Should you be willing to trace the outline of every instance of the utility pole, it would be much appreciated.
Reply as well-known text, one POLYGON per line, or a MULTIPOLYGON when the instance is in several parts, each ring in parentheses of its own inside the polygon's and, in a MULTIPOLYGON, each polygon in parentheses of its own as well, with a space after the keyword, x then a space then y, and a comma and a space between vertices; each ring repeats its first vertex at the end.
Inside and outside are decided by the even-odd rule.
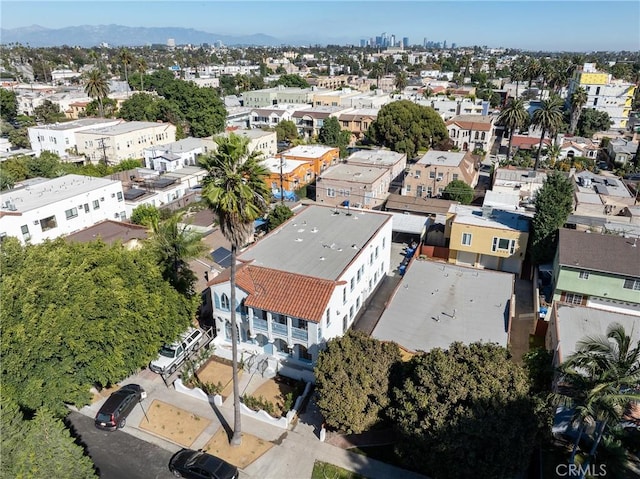
POLYGON ((108 161, 106 151, 107 148, 109 148, 105 143, 106 138, 103 137, 96 140, 98 143, 102 151, 102 162, 103 160, 105 166, 108 166, 108 161))
POLYGON ((283 180, 283 157, 281 154, 280 159, 280 194, 281 198, 280 199, 282 204, 284 205, 284 199, 283 180))

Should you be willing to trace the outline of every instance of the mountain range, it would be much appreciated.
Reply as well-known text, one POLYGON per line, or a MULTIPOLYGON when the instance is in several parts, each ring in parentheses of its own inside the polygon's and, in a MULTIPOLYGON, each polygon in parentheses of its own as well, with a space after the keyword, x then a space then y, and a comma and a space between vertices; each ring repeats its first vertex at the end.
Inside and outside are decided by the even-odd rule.
POLYGON ((238 36, 223 35, 201 31, 189 28, 173 27, 131 27, 111 24, 113 25, 91 25, 73 26, 57 29, 51 29, 36 25, 12 29, 0 29, 0 40, 2 44, 18 43, 32 47, 46 47, 66 45, 87 48, 97 46, 105 43, 115 47, 126 46, 143 46, 153 44, 166 44, 168 39, 174 39, 176 45, 189 44, 199 45, 205 43, 212 45, 219 40, 226 46, 251 46, 308 45, 312 43, 321 43, 312 38, 300 39, 281 39, 262 33, 238 36))

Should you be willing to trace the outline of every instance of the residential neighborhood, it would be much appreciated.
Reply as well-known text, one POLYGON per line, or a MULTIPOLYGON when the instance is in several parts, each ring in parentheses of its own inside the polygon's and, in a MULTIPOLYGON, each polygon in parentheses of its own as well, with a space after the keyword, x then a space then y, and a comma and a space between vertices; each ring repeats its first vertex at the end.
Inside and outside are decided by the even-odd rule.
POLYGON ((348 43, 268 43, 266 33, 238 41, 128 38, 115 45, 104 25, 101 43, 75 46, 32 32, 34 44, 5 40, 0 55, 0 251, 2 259, 1 477, 66 477, 365 478, 640 478, 640 56, 637 49, 555 49, 487 46, 405 36, 397 35, 386 32, 348 43))

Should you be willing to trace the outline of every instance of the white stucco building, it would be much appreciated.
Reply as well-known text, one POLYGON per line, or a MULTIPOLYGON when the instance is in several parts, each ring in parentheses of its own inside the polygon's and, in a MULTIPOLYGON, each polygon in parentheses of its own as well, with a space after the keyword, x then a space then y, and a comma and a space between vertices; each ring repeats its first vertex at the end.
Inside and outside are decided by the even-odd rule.
POLYGON ((0 236, 14 236, 24 244, 29 243, 36 244, 48 239, 54 239, 94 225, 105 220, 119 220, 125 216, 124 196, 121 181, 78 175, 67 175, 59 178, 28 180, 19 187, 3 192, 1 196, 0 221, 0 236))

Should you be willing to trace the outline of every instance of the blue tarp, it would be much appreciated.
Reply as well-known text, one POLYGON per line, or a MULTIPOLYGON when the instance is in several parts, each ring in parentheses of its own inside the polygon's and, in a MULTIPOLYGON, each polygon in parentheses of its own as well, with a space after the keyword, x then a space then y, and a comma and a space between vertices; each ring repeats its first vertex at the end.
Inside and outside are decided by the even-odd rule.
POLYGON ((260 218, 254 221, 254 229, 256 229, 267 224, 267 220, 260 218))
POLYGON ((283 199, 283 194, 284 196, 284 200, 287 201, 297 201, 298 199, 296 195, 293 191, 284 190, 282 195, 279 189, 273 189, 272 192, 273 197, 278 200, 283 199))

